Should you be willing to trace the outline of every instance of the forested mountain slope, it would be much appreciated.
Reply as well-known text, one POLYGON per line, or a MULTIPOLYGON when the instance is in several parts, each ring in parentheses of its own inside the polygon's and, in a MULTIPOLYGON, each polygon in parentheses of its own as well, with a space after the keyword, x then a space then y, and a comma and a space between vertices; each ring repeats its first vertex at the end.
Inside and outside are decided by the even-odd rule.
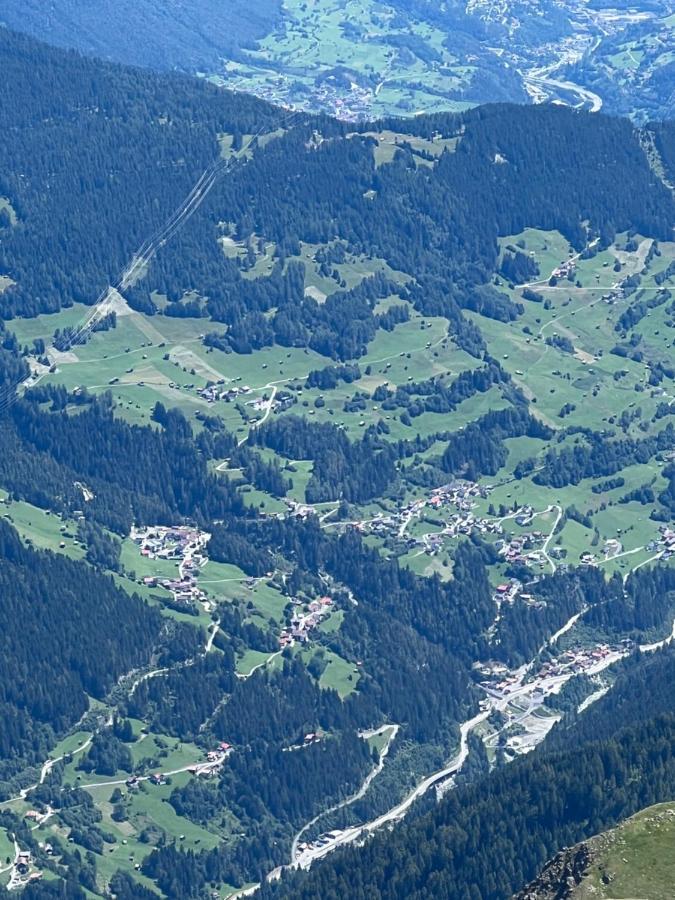
POLYGON ((258 0, 254 3, 201 0, 187 4, 149 0, 138 2, 55 0, 46 6, 38 0, 5 0, 0 7, 0 22, 46 41, 105 58, 167 70, 175 68, 203 73, 224 85, 280 103, 360 121, 386 114, 402 115, 460 109, 486 102, 558 102, 595 111, 602 109, 643 122, 672 115, 672 63, 667 49, 673 34, 673 0, 643 0, 630 4, 587 3, 583 0, 520 0, 501 5, 483 0, 450 0, 441 4, 425 0, 315 0, 311 4, 292 0, 258 0))
MULTIPOLYGON (((176 300, 191 290, 206 298, 210 315, 257 340, 262 323, 254 316, 278 308, 271 326, 285 344, 306 341, 319 325, 339 333, 343 316, 330 305, 319 312, 304 302, 292 269, 247 285, 217 239, 228 233, 221 219, 225 211, 239 240, 261 232, 287 254, 301 241, 345 240, 357 251, 383 257, 390 265, 425 281, 425 298, 412 296, 423 312, 448 311, 457 318, 457 304, 484 309, 494 306, 496 317, 512 315, 503 300, 470 291, 472 285, 486 282, 497 261, 497 236, 516 233, 527 225, 559 230, 579 248, 584 238, 581 222, 590 220, 601 237, 632 227, 661 239, 670 238, 674 207, 672 195, 650 168, 637 136, 626 121, 595 119, 560 108, 487 107, 465 116, 419 120, 411 129, 417 135, 461 136, 456 152, 443 154, 435 167, 416 168, 402 152, 395 165, 377 168, 372 140, 325 121, 323 131, 338 138, 313 145, 306 142, 313 129, 256 102, 179 77, 168 79, 65 55, 6 31, 0 34, 6 64, 0 118, 5 135, 0 162, 0 194, 11 199, 18 222, 4 230, 0 253, 0 269, 15 282, 0 297, 4 314, 34 314, 78 302, 93 302, 139 247, 185 198, 202 171, 219 156, 218 136, 227 132, 240 142, 243 134, 274 129, 277 122, 296 126, 223 178, 177 239, 160 252, 157 267, 142 286, 144 310, 152 307, 146 295, 154 288, 176 300), (458 291, 441 289, 433 280, 442 277, 456 283, 458 291), (42 85, 36 98, 29 85, 42 85), (39 251, 41 267, 31 265, 39 251), (400 229, 402 213, 410 224, 400 229)), ((344 358, 374 333, 371 315, 365 332, 336 354, 344 358)))
POLYGON ((3 781, 16 773, 20 763, 41 761, 56 736, 72 726, 89 709, 88 696, 102 699, 119 677, 133 668, 147 663, 160 630, 160 617, 136 596, 131 597, 116 587, 110 577, 98 574, 83 563, 77 563, 58 555, 25 548, 10 525, 0 519, 1 591, 2 596, 0 633, 2 644, 1 705, 3 725, 0 741, 0 776, 3 781), (90 637, 96 635, 96 650, 92 652, 90 637), (89 623, 86 633, 81 626, 85 619, 89 623))
POLYGON ((236 0, 220 3, 215 0, 193 0, 188 4, 173 0, 161 2, 154 0, 91 3, 86 0, 60 0, 47 4, 34 0, 18 3, 6 0, 0 8, 0 16, 5 24, 61 47, 72 47, 102 59, 160 69, 203 70, 217 65, 223 56, 236 56, 271 29, 280 13, 281 3, 277 0, 257 0, 253 3, 236 0))
POLYGON ((590 730, 587 740, 578 745, 576 726, 571 727, 561 750, 541 749, 471 787, 457 789, 434 809, 391 833, 377 836, 360 848, 338 851, 332 860, 305 874, 289 874, 280 886, 265 886, 260 896, 314 900, 348 896, 358 898, 508 898, 524 884, 553 852, 603 830, 648 805, 672 798, 675 789, 673 765, 674 723, 672 713, 661 715, 658 701, 668 692, 673 672, 673 650, 669 650, 639 667, 632 681, 625 678, 616 683, 611 696, 594 707, 594 724, 612 736, 600 741, 590 730), (629 711, 617 715, 626 689, 639 695, 644 720, 634 725, 629 711))
POLYGON ((264 125, 278 114, 251 98, 232 95, 186 77, 156 76, 151 73, 88 60, 49 47, 0 28, 0 48, 4 75, 0 89, 0 122, 7 139, 0 150, 0 196, 12 198, 17 227, 3 230, 0 252, 0 269, 17 283, 7 296, 10 308, 33 315, 77 302, 93 302, 105 286, 114 281, 130 256, 181 203, 205 168, 217 158, 219 133, 241 134, 264 125))
POLYGON ((675 594, 674 262, 673 128, 636 129, 627 121, 551 106, 491 105, 466 112, 359 124, 289 113, 181 76, 100 63, 3 31, 0 124, 0 485, 6 604, 3 699, 11 730, 0 751, 0 890, 24 886, 28 895, 201 898, 230 896, 285 870, 279 890, 307 896, 421 895, 503 897, 523 886, 559 846, 610 825, 672 789, 671 667, 675 594), (321 865, 321 858, 372 833, 361 853, 349 849, 321 865), (411 815, 390 837, 388 825, 411 815))
POLYGON ((656 900, 668 896, 671 890, 673 875, 672 847, 675 836, 675 804, 663 803, 645 809, 611 831, 595 836, 588 841, 562 851, 546 865, 537 878, 517 896, 517 900, 585 900, 590 897, 611 898, 621 895, 656 900))

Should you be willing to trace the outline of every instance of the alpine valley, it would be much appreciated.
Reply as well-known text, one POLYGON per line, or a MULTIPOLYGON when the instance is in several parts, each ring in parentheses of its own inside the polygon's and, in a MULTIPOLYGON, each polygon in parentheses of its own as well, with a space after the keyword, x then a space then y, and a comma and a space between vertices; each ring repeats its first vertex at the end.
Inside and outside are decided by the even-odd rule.
MULTIPOLYGON (((397 82, 380 90, 363 73, 377 59, 371 43, 395 65, 437 47, 426 62, 441 78, 458 79, 444 35, 453 4, 356 3, 364 17, 414 14, 419 29, 376 40, 374 18, 334 28, 360 58, 355 83, 373 87, 367 115, 328 116, 329 104, 285 101, 287 68, 258 64, 272 42, 278 54, 292 54, 289 13, 272 4, 241 5, 241 30, 233 28, 231 59, 208 39, 216 4, 141 3, 114 6, 148 38, 141 59, 122 33, 113 49, 102 39, 105 3, 0 4, 2 18, 60 44, 74 44, 92 56, 0 28, 0 897, 176 900, 257 896, 264 900, 503 900, 522 896, 666 898, 672 884, 672 801, 675 799, 675 126, 655 71, 666 3, 615 14, 598 3, 529 4, 552 8, 537 26, 515 27, 528 4, 477 4, 460 12, 516 55, 555 41, 579 48, 578 19, 613 52, 568 58, 561 75, 546 57, 518 75, 508 53, 492 53, 494 69, 474 68, 504 87, 504 98, 528 100, 528 91, 570 82, 611 102, 478 104, 487 97, 459 55, 463 84, 457 106, 404 97, 414 89, 397 82), (279 94, 261 87, 269 69, 281 72, 279 94)), ((303 17, 321 16, 325 66, 337 65, 324 1, 304 4, 303 17)))

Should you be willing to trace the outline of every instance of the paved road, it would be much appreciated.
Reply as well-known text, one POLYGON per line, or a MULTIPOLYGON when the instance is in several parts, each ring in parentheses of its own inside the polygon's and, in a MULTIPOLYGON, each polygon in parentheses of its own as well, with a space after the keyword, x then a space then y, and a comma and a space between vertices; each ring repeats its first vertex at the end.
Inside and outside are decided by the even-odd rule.
POLYGON ((282 650, 278 650, 256 665, 246 673, 242 673, 236 672, 235 674, 237 678, 244 680, 250 677, 253 673, 261 668, 265 667, 274 659, 281 655, 282 650))
POLYGON ((563 513, 562 507, 558 505, 548 506, 547 511, 553 509, 557 509, 557 515, 551 531, 545 541, 541 551, 543 555, 551 567, 553 574, 556 570, 556 565, 552 558, 548 555, 548 547, 555 534, 557 528, 563 513))
POLYGON ((675 640, 675 621, 674 619, 671 633, 661 640, 651 644, 641 645, 639 648, 641 652, 649 652, 657 650, 668 644, 669 644, 675 640))
POLYGON ((304 868, 309 868, 313 862, 327 855, 340 846, 344 846, 377 830, 382 827, 403 817, 415 801, 426 793, 433 785, 455 773, 462 767, 468 755, 468 735, 490 715, 490 709, 481 712, 460 725, 460 748, 454 759, 442 769, 430 775, 419 784, 398 804, 382 815, 363 825, 347 829, 323 846, 304 851, 296 860, 294 864, 304 868))
POLYGON ((251 424, 248 434, 241 438, 238 442, 238 446, 242 446, 247 440, 250 433, 264 424, 272 411, 277 391, 276 384, 270 383, 264 387, 267 388, 271 387, 271 393, 269 398, 265 403, 265 411, 263 416, 258 420, 252 423, 251 424))
POLYGON ((579 98, 578 108, 585 107, 591 112, 599 112, 602 108, 604 102, 598 94, 571 81, 562 80, 531 74, 524 78, 526 85, 540 92, 549 98, 554 97, 561 91, 576 94, 579 98))
POLYGON ((291 865, 299 865, 302 854, 298 854, 298 845, 303 834, 312 826, 324 817, 357 801, 365 795, 375 777, 382 771, 387 754, 401 727, 397 724, 383 726, 378 729, 362 733, 361 736, 366 738, 381 733, 389 728, 390 734, 386 743, 380 753, 378 762, 375 767, 371 770, 358 790, 346 799, 314 817, 310 822, 306 823, 294 838, 291 851, 291 865))

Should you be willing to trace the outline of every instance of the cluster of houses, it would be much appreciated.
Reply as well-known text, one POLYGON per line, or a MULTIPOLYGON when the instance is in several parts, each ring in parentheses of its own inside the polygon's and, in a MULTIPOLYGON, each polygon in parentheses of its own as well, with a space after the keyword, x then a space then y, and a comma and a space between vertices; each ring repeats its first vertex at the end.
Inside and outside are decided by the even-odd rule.
POLYGON ((288 508, 288 515, 291 517, 295 517, 303 519, 307 519, 317 513, 313 506, 301 503, 298 502, 290 498, 283 498, 288 508))
POLYGON ((199 555, 210 538, 209 534, 201 531, 193 526, 155 526, 139 529, 132 527, 130 538, 141 547, 141 555, 153 559, 181 560, 199 555))
POLYGON ((572 258, 564 261, 552 271, 552 277, 556 279, 561 279, 566 278, 573 279, 576 273, 576 260, 572 258))
POLYGON ((448 505, 452 505, 458 510, 467 511, 473 508, 475 499, 487 497, 490 489, 471 481, 455 480, 433 491, 428 501, 428 505, 435 509, 448 505))
POLYGON ((314 841, 308 842, 302 842, 298 843, 297 848, 300 853, 310 850, 319 849, 326 846, 340 836, 343 832, 338 829, 320 834, 314 841))
POLYGON ((31 851, 26 850, 18 852, 15 867, 19 875, 28 875, 32 861, 31 851))
MULTIPOLYGON (((660 551, 661 559, 668 559, 675 554, 675 530, 661 524, 659 531, 659 537, 648 542, 644 548, 647 552, 656 553, 660 551)), ((611 538, 605 542, 602 552, 603 556, 602 561, 607 561, 620 555, 623 551, 623 545, 619 540, 611 538)), ((580 562, 585 565, 598 565, 598 560, 593 552, 586 551, 580 555, 580 562)))
POLYGON ((485 518, 475 515, 472 511, 476 505, 476 500, 486 498, 491 488, 471 481, 456 480, 434 490, 428 499, 416 502, 417 508, 408 508, 407 513, 420 514, 422 509, 440 510, 444 507, 453 507, 456 511, 442 530, 436 533, 427 533, 419 539, 426 554, 433 556, 442 550, 445 537, 455 538, 461 535, 482 534, 503 534, 502 524, 496 518, 485 518))
POLYGON ((205 593, 198 586, 196 580, 196 573, 188 571, 183 577, 175 579, 167 578, 158 578, 154 576, 147 576, 143 578, 143 583, 149 587, 153 587, 160 586, 172 594, 174 602, 188 606, 197 603, 201 603, 208 609, 210 605, 205 593))
POLYGON ((608 658, 613 657, 618 653, 623 654, 633 645, 627 638, 614 646, 601 644, 591 649, 587 648, 565 651, 554 660, 543 664, 537 676, 539 678, 569 674, 574 675, 582 674, 608 658))
POLYGON ((251 407, 256 412, 265 412, 269 409, 273 412, 280 412, 286 410, 295 403, 295 399, 293 395, 288 392, 280 391, 275 394, 274 398, 270 403, 270 399, 265 395, 261 395, 254 400, 247 401, 246 405, 251 407))
MULTIPOLYGON (((206 751, 204 760, 187 768, 190 774, 200 777, 209 777, 219 774, 227 758, 233 751, 232 745, 224 741, 219 743, 216 748, 206 751)), ((148 776, 131 775, 126 779, 125 784, 128 790, 135 791, 144 780, 154 786, 161 786, 169 783, 167 773, 156 772, 148 776)))
POLYGON ((199 777, 211 777, 220 773, 227 758, 233 751, 232 746, 227 742, 219 742, 217 747, 206 752, 206 760, 189 768, 188 772, 199 777))
POLYGON ((381 537, 385 537, 398 531, 400 514, 394 513, 387 515, 383 513, 378 513, 372 519, 357 523, 355 527, 360 532, 366 534, 374 534, 381 537))
POLYGON ((474 482, 455 480, 432 491, 428 498, 417 499, 406 504, 390 514, 379 513, 371 519, 356 524, 356 528, 363 533, 375 534, 381 537, 395 536, 404 541, 411 548, 421 544, 423 551, 432 556, 442 550, 444 536, 456 537, 461 534, 470 534, 475 531, 484 534, 502 532, 501 526, 496 520, 477 517, 471 511, 474 507, 476 498, 486 498, 490 489, 474 482), (412 520, 421 516, 425 510, 438 511, 445 507, 453 507, 457 511, 441 532, 431 532, 419 537, 405 535, 406 529, 412 520))
POLYGON ((297 599, 291 601, 295 607, 292 615, 290 624, 280 633, 279 640, 281 648, 292 645, 296 642, 303 643, 309 641, 311 632, 331 613, 333 606, 333 599, 327 596, 323 596, 306 604, 297 599))
POLYGON ((283 752, 291 752, 301 750, 313 745, 313 744, 320 743, 324 737, 323 733, 320 729, 315 732, 305 733, 302 743, 297 743, 287 747, 282 748, 283 752))
POLYGON ((231 402, 237 399, 240 395, 244 395, 250 393, 251 389, 248 385, 229 387, 224 387, 224 382, 219 382, 215 384, 210 384, 198 391, 198 396, 210 403, 220 400, 227 402, 231 402))
MULTIPOLYGON (((609 662, 613 662, 630 652, 633 643, 626 638, 613 645, 600 644, 592 648, 580 648, 567 650, 554 659, 543 663, 533 679, 534 691, 548 682, 550 687, 550 679, 560 679, 565 680, 574 676, 597 671, 609 662)), ((504 698, 523 686, 524 670, 512 671, 500 663, 487 663, 476 667, 478 671, 484 678, 480 683, 492 697, 504 698)))
MULTIPOLYGON (((330 76, 314 84, 307 96, 311 96, 310 105, 319 108, 343 121, 359 122, 370 117, 372 100, 373 95, 371 90, 364 88, 352 81, 350 92, 346 95, 343 82, 337 82, 335 76, 330 76)), ((273 102, 279 103, 280 98, 273 99, 279 93, 273 89, 258 91, 258 95, 273 102)), ((304 92, 298 105, 302 107, 307 103, 304 92)))
POLYGON ((410 543, 421 543, 424 552, 431 556, 438 554, 443 548, 445 537, 455 538, 461 535, 470 535, 476 532, 483 535, 492 534, 503 534, 502 525, 496 519, 486 519, 475 516, 471 513, 454 515, 449 523, 440 532, 430 532, 423 535, 417 540, 412 538, 410 543))
MULTIPOLYGON (((360 122, 372 119, 372 105, 374 89, 369 86, 363 86, 351 79, 348 91, 343 75, 328 75, 298 89, 296 77, 277 72, 269 74, 265 81, 255 86, 255 95, 275 105, 288 109, 319 109, 343 121, 360 122)), ((224 74, 224 83, 234 87, 239 81, 239 63, 226 63, 224 74)), ((248 79, 246 90, 250 90, 248 79)))
POLYGON ((611 290, 601 295, 601 300, 610 305, 614 303, 622 297, 622 292, 616 288, 612 288, 611 290))
POLYGON ((503 530, 502 526, 498 520, 478 517, 471 513, 465 513, 453 516, 448 524, 443 531, 443 534, 453 537, 461 535, 469 535, 475 532, 482 534, 502 534, 503 530))
MULTIPOLYGON (((498 607, 505 603, 513 603, 519 595, 522 585, 518 580, 514 579, 512 581, 500 584, 496 587, 493 597, 494 601, 498 607)), ((520 596, 532 597, 530 594, 520 596)))
POLYGON ((533 531, 508 537, 498 541, 496 547, 499 553, 508 563, 519 562, 526 563, 527 561, 538 560, 540 556, 541 545, 544 539, 543 533, 537 529, 533 531))
POLYGON ((332 115, 341 120, 357 122, 362 121, 371 114, 372 93, 369 89, 364 89, 352 81, 350 94, 346 97, 342 95, 342 90, 327 86, 325 81, 322 86, 318 88, 319 99, 332 115))
POLYGON ((614 284, 610 290, 602 295, 601 299, 608 304, 613 304, 626 298, 629 294, 627 293, 630 282, 629 281, 630 276, 627 276, 614 284))
POLYGON ((7 889, 12 890, 22 888, 29 884, 42 879, 43 873, 35 868, 34 861, 30 850, 19 850, 15 859, 7 889))
POLYGON ((203 603, 207 609, 209 604, 205 594, 198 586, 197 581, 200 569, 208 560, 204 549, 211 535, 192 526, 155 526, 141 529, 132 528, 130 537, 140 548, 141 555, 146 558, 174 561, 178 564, 178 577, 174 578, 151 576, 143 577, 143 583, 149 587, 160 586, 171 592, 175 602, 190 605, 196 602, 203 603))
POLYGON ((662 525, 659 530, 659 538, 655 541, 647 545, 646 549, 651 550, 662 549, 662 559, 669 559, 675 552, 675 530, 667 526, 662 525))
MULTIPOLYGON (((220 401, 231 403, 252 393, 252 389, 247 385, 225 385, 224 379, 214 383, 210 383, 197 391, 198 396, 210 404, 220 401)), ((293 404, 294 400, 293 396, 286 392, 278 392, 271 404, 271 411, 276 412, 281 411, 293 404)), ((253 399, 246 400, 245 404, 257 412, 266 411, 270 405, 269 398, 261 395, 253 399)))
POLYGON ((516 600, 526 605, 538 609, 545 608, 547 604, 546 601, 531 593, 526 592, 522 590, 523 586, 516 578, 511 580, 497 585, 492 595, 492 599, 497 608, 497 615, 495 620, 488 632, 488 636, 491 641, 496 632, 498 624, 501 618, 503 605, 506 604, 512 605, 516 600))

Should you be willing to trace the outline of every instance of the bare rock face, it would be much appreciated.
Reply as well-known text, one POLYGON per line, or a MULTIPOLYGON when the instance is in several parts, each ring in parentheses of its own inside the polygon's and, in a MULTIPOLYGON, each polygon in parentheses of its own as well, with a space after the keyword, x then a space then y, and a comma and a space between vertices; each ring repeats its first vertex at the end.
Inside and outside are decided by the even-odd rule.
POLYGON ((593 860, 593 854, 589 844, 581 843, 573 847, 563 849, 549 862, 534 880, 513 898, 513 900, 568 900, 572 898, 575 890, 587 873, 593 860))

